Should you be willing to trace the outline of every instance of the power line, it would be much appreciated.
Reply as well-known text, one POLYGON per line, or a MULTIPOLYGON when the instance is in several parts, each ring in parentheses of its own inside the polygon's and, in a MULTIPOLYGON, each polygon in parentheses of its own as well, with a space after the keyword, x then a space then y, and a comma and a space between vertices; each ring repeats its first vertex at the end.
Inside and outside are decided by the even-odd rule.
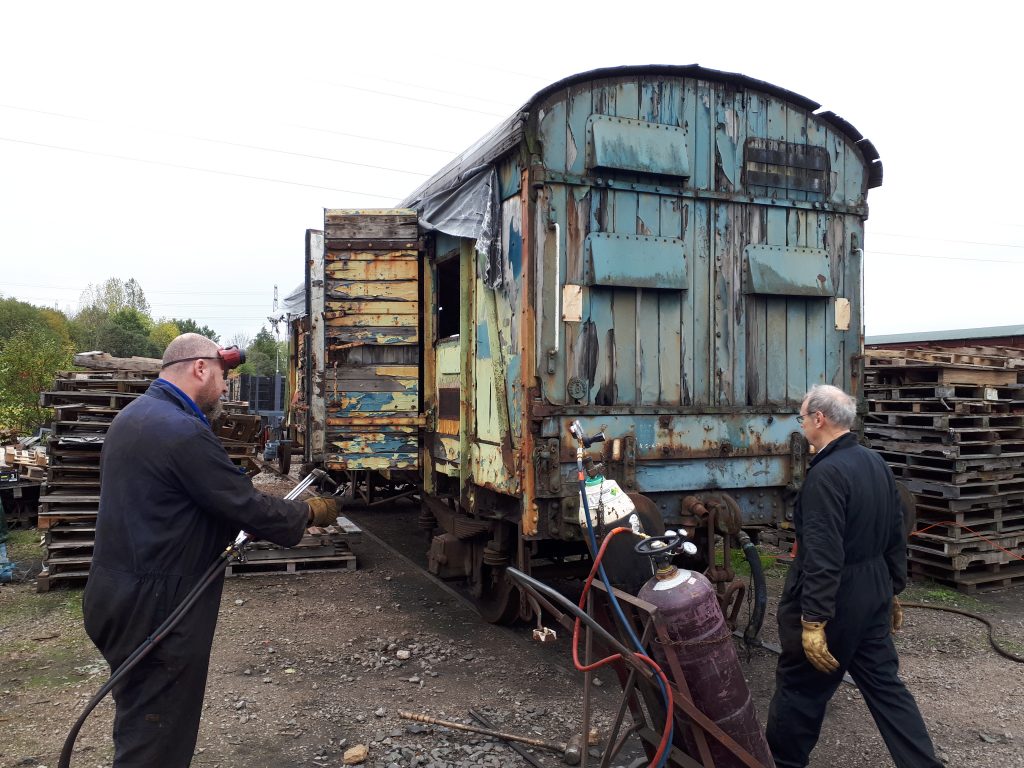
MULTIPOLYGON (((144 290, 145 295, 154 294, 176 294, 199 295, 224 296, 231 295, 238 296, 261 295, 267 295, 266 291, 231 292, 219 291, 164 290, 144 290)), ((35 284, 15 283, 5 282, 4 285, 64 290, 73 290, 82 291, 90 286, 80 287, 50 285, 42 284, 35 284)))
POLYGON ((453 155, 457 154, 458 150, 445 149, 372 137, 337 130, 298 124, 284 124, 288 127, 292 127, 315 132, 320 132, 365 140, 430 151, 453 155))
MULTIPOLYGON (((297 152, 236 142, 162 130, 136 125, 129 125, 133 129, 144 130, 163 135, 215 144, 303 158, 405 174, 425 177, 431 174, 402 169, 297 152)), ((5 104, 0 104, 0 108, 37 114, 65 119, 87 122, 105 125, 111 125, 109 121, 75 115, 52 112, 5 104)))
MULTIPOLYGON (((460 97, 493 104, 514 109, 517 105, 507 101, 499 100, 458 92, 446 90, 388 78, 373 74, 370 74, 371 78, 380 81, 409 87, 427 91, 460 97)), ((321 80, 321 82, 331 86, 345 87, 341 84, 328 80, 321 80)))
POLYGON ((1005 264, 1024 265, 1024 261, 991 259, 966 257, 945 256, 898 252, 881 251, 872 249, 866 249, 866 253, 872 254, 913 257, 927 259, 960 261, 986 263, 998 263, 1005 264))
POLYGON ((402 196, 392 195, 383 195, 369 192, 329 187, 267 177, 263 177, 154 160, 48 144, 0 136, 0 140, 19 144, 128 161, 173 168, 266 182, 276 183, 294 186, 366 196, 389 200, 399 200, 402 196))
POLYGON ((456 110, 491 116, 502 117, 508 117, 507 113, 499 113, 465 107, 446 103, 423 99, 346 84, 336 83, 329 83, 333 87, 340 88, 381 95, 391 98, 401 99, 418 103, 434 105, 456 110))
POLYGON ((872 236, 882 236, 909 239, 925 240, 937 242, 976 245, 991 247, 996 247, 1020 249, 1024 249, 1024 244, 1019 244, 999 243, 965 240, 920 236, 881 232, 871 232, 872 236))

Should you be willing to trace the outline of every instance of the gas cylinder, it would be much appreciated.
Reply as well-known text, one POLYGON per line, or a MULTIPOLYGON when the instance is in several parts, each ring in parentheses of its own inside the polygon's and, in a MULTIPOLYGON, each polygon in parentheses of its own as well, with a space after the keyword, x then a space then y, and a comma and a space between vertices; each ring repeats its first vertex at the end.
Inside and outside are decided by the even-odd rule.
MULTIPOLYGON (((739 744, 769 768, 774 768, 774 762, 756 715, 750 692, 743 676, 736 650, 713 586, 702 574, 682 569, 661 561, 654 577, 640 589, 639 598, 655 605, 666 628, 668 643, 653 643, 653 656, 666 673, 670 674, 666 653, 675 656, 683 673, 694 704, 739 744)), ((707 740, 716 768, 737 768, 744 764, 726 748, 711 738, 707 740)), ((694 757, 700 759, 690 728, 686 728, 682 746, 694 757)))
MULTIPOLYGON (((621 526, 630 528, 637 533, 643 532, 642 524, 638 516, 634 514, 635 506, 632 500, 620 487, 615 480, 599 475, 586 480, 585 485, 587 500, 592 522, 596 526, 608 529, 621 526)), ((582 528, 587 526, 582 503, 579 514, 579 522, 582 528)))

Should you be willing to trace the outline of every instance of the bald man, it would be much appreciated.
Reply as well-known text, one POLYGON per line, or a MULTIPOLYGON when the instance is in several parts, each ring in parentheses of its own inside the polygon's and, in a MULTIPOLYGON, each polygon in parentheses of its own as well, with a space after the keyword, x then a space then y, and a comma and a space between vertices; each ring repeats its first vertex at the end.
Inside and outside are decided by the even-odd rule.
MULTIPOLYGON (((327 525, 337 518, 336 500, 291 501, 260 494, 229 458, 209 427, 226 389, 228 366, 239 361, 223 355, 217 343, 197 334, 183 334, 172 341, 165 350, 161 377, 116 416, 106 435, 101 456, 101 492, 93 558, 83 604, 86 631, 114 671, 163 622, 240 530, 286 547, 298 544, 308 524, 327 525)), ((113 731, 116 768, 178 768, 190 765, 197 737, 211 648, 223 586, 223 575, 205 591, 173 631, 112 690, 116 706, 113 731)))

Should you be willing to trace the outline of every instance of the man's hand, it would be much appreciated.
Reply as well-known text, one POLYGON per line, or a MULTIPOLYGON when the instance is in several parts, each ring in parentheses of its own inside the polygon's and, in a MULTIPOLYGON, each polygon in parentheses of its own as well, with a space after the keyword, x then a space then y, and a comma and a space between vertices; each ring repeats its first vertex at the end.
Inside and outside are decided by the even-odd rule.
POLYGON ((827 674, 832 673, 839 669, 839 665, 828 649, 825 631, 826 622, 820 622, 808 621, 801 618, 802 629, 802 643, 805 654, 811 665, 821 672, 827 674))
POLYGON ((334 524, 341 511, 341 503, 334 497, 316 497, 307 502, 309 509, 309 515, 308 525, 324 527, 334 524))
POLYGON ((891 614, 891 628, 893 633, 900 631, 903 625, 904 615, 903 608, 898 599, 895 595, 893 599, 891 614))

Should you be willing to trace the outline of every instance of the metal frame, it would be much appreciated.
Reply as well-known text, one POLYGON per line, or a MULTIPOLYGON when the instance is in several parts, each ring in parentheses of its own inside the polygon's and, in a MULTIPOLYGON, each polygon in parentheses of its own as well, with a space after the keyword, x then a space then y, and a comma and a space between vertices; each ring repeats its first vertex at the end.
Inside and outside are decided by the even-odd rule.
MULTIPOLYGON (((633 733, 639 738, 649 759, 656 753, 664 716, 662 698, 654 674, 647 665, 630 654, 609 665, 615 671, 623 690, 614 723, 608 737, 608 746, 598 764, 599 768, 607 768, 633 733), (626 710, 634 722, 623 730, 626 710)), ((709 743, 717 742, 735 756, 738 764, 751 768, 768 768, 727 734, 694 703, 682 669, 674 656, 668 656, 666 673, 673 691, 675 728, 678 734, 685 728, 690 729, 700 755, 696 758, 671 745, 668 764, 680 768, 718 768, 711 755, 709 743)), ((613 592, 637 636, 645 647, 657 642, 669 644, 670 638, 656 606, 613 588, 613 592)), ((628 634, 613 615, 605 586, 595 579, 588 597, 588 613, 623 646, 629 647, 628 634)), ((542 595, 525 585, 532 598, 571 633, 574 619, 563 613, 542 595)), ((592 673, 584 674, 584 694, 582 732, 585 744, 590 729, 592 673)), ((594 661, 595 634, 588 627, 585 633, 585 665, 594 661)), ((587 768, 589 754, 583 750, 581 768, 587 768)), ((604 648, 607 655, 620 649, 604 648)))

